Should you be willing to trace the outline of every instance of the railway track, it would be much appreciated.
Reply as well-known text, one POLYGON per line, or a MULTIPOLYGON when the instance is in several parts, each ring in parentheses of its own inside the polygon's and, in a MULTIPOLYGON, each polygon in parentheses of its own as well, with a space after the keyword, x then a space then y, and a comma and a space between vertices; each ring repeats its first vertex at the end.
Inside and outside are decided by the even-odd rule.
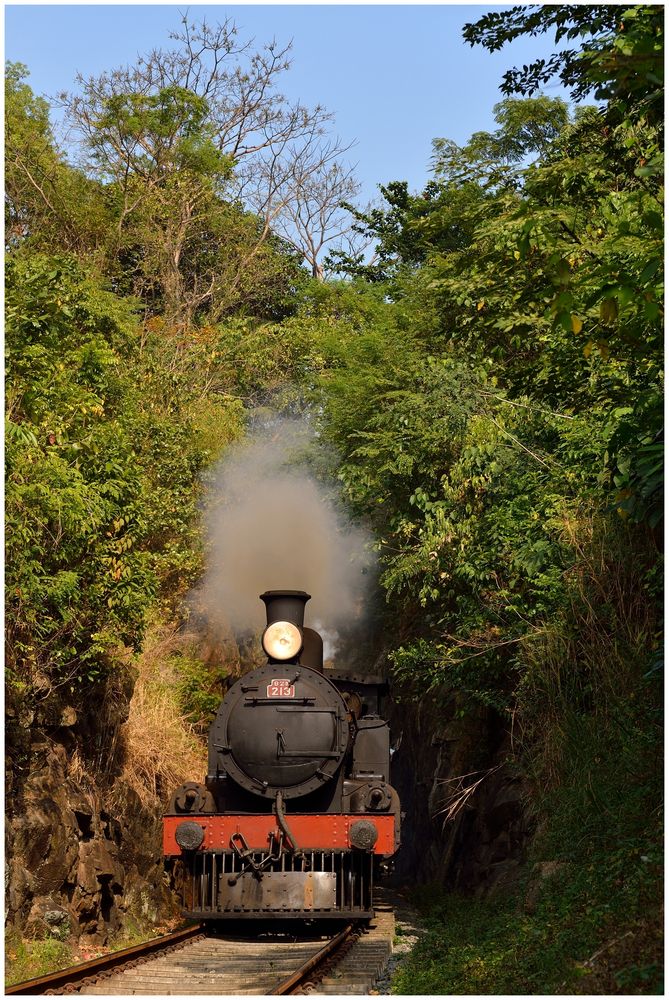
POLYGON ((202 924, 52 975, 21 983, 6 990, 6 994, 27 995, 78 993, 84 995, 290 995, 304 993, 347 995, 366 994, 382 972, 391 953, 394 930, 392 907, 381 902, 376 905, 376 917, 369 925, 349 924, 337 932, 326 934, 317 931, 273 929, 255 934, 245 926, 243 935, 237 932, 213 933, 202 924))

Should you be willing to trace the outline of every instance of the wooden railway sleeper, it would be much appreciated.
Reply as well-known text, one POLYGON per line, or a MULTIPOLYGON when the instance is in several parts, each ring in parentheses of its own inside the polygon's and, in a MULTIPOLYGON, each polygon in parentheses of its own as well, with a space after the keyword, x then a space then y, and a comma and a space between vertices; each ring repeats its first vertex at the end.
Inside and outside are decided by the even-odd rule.
MULTIPOLYGON (((312 956, 298 971, 275 987, 275 993, 298 993, 307 995, 319 992, 319 984, 326 983, 326 992, 330 991, 333 979, 337 980, 337 967, 342 963, 351 966, 351 958, 346 958, 362 935, 366 935, 368 931, 350 924, 312 956)), ((93 975, 93 968, 81 969, 82 978, 55 990, 51 982, 44 982, 50 995, 60 992, 73 993, 79 990, 101 993, 106 989, 101 983, 120 972, 141 967, 141 972, 133 973, 135 982, 143 981, 145 976, 144 967, 157 957, 154 947, 152 957, 139 953, 132 954, 132 949, 120 968, 102 968, 93 975)), ((185 951, 195 941, 203 941, 209 936, 199 927, 187 943, 181 938, 160 950, 160 954, 185 951)), ((365 963, 369 969, 370 976, 374 976, 375 961, 365 963)), ((138 990, 136 986, 129 991, 138 990)))

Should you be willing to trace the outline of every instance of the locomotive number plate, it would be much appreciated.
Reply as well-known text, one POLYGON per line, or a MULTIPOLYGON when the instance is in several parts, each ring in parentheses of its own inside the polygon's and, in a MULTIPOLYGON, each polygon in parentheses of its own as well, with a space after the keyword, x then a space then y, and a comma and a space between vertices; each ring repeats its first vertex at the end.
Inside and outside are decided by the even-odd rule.
POLYGON ((280 678, 271 680, 267 687, 267 698, 295 698, 295 687, 290 682, 289 678, 280 678))

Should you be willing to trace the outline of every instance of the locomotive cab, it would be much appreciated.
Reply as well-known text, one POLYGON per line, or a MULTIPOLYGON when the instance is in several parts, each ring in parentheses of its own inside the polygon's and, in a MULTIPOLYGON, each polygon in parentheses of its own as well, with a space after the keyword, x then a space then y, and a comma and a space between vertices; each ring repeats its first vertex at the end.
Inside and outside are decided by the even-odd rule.
POLYGON ((378 701, 379 681, 375 677, 365 695, 365 685, 323 673, 322 641, 317 632, 304 626, 304 608, 311 596, 302 591, 271 591, 261 595, 267 610, 267 624, 261 641, 269 662, 238 679, 226 693, 210 730, 208 772, 204 786, 191 782, 176 791, 164 820, 164 852, 167 857, 178 858, 182 866, 185 914, 200 919, 279 916, 310 917, 371 916, 374 872, 399 847, 399 800, 389 781, 389 736, 387 723, 369 707, 378 701))

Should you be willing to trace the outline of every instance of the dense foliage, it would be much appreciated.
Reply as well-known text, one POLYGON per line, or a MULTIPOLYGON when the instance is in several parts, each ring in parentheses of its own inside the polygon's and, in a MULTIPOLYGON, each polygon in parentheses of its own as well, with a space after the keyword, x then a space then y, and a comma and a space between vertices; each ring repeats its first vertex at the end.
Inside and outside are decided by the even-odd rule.
MULTIPOLYGON (((6 348, 7 368, 6 478, 8 665, 15 685, 44 696, 64 685, 70 692, 102 675, 121 646, 138 647, 143 636, 145 613, 158 596, 178 588, 182 593, 199 570, 196 534, 197 475, 209 454, 198 434, 193 385, 178 368, 167 369, 165 346, 149 339, 141 345, 132 305, 99 288, 72 259, 20 253, 10 258, 7 269, 6 348)), ((218 446, 238 432, 240 408, 219 405, 218 446)))
POLYGON ((402 995, 509 995, 541 994, 626 995, 663 995, 662 932, 654 918, 657 901, 657 881, 661 878, 662 860, 658 845, 642 848, 638 841, 612 840, 606 849, 598 848, 581 867, 559 862, 546 880, 535 910, 526 913, 522 893, 517 891, 502 899, 476 899, 422 889, 418 897, 427 913, 425 933, 406 965, 401 968, 393 983, 393 992, 402 995))
MULTIPOLYGON (((321 387, 325 431, 345 457, 338 471, 352 504, 376 525, 386 591, 397 627, 393 669, 403 698, 430 697, 466 717, 476 704, 495 709, 514 731, 520 768, 530 783, 533 807, 543 820, 532 860, 557 857, 566 867, 534 918, 519 921, 515 902, 477 906, 450 900, 397 988, 404 993, 588 991, 588 975, 599 993, 656 990, 661 958, 657 873, 661 838, 661 568, 663 417, 663 180, 661 99, 662 11, 651 7, 604 9, 545 7, 489 14, 467 32, 494 49, 515 32, 550 28, 582 40, 582 51, 554 61, 580 96, 593 92, 607 103, 569 112, 560 100, 510 95, 496 107, 497 131, 475 134, 463 148, 446 139, 434 140, 434 177, 421 195, 396 181, 381 188, 387 207, 355 215, 357 228, 379 241, 375 263, 339 256, 340 267, 387 298, 383 316, 364 318, 362 330, 330 347, 321 387), (483 942, 471 920, 492 924, 483 942), (621 934, 635 945, 608 950, 621 934)), ((530 92, 546 77, 540 66, 507 76, 507 93, 530 92)))
MULTIPOLYGON (((508 686, 526 645, 541 641, 542 627, 571 602, 571 580, 597 532, 634 537, 638 523, 655 530, 662 516, 662 245, 661 176, 638 168, 639 142, 659 149, 660 135, 644 119, 611 128, 603 111, 583 107, 572 122, 559 101, 537 103, 508 99, 498 107, 499 132, 475 136, 463 151, 442 140, 435 142, 435 178, 424 198, 403 196, 399 185, 389 187, 389 210, 359 217, 382 243, 374 281, 383 281, 396 303, 386 311, 386 327, 342 344, 327 376, 325 403, 327 431, 347 458, 341 473, 353 503, 378 523, 388 592, 425 606, 430 635, 396 655, 401 676, 443 689, 446 676, 486 699, 508 686)), ((641 586, 654 587, 654 555, 640 556, 641 586)))

